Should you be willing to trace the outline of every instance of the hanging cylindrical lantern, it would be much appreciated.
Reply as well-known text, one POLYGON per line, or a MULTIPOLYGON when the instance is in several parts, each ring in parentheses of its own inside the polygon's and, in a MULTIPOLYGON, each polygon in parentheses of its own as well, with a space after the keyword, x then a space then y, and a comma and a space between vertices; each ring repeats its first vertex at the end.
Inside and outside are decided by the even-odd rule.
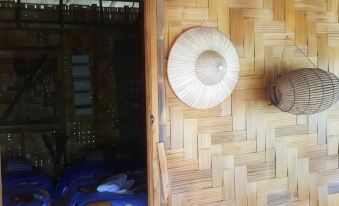
POLYGON ((292 71, 285 74, 270 85, 268 91, 271 102, 281 110, 287 112, 298 115, 303 114, 312 114, 324 111, 339 100, 339 79, 333 74, 320 69, 305 68, 292 71))

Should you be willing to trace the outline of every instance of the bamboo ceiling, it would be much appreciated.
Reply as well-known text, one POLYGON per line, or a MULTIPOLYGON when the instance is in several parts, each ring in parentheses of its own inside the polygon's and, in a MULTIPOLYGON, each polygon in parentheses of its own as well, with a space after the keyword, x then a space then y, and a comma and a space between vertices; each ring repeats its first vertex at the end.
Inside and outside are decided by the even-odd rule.
POLYGON ((184 30, 196 26, 201 26, 206 19, 207 25, 215 28, 227 35, 235 45, 240 57, 240 78, 236 88, 231 97, 218 106, 208 110, 195 110, 184 105, 173 93, 167 81, 166 87, 167 132, 168 140, 166 147, 167 166, 169 175, 170 189, 168 202, 174 206, 207 205, 239 206, 290 205, 320 205, 339 206, 339 179, 338 156, 339 122, 339 103, 324 113, 306 116, 297 116, 282 112, 269 103, 266 93, 267 85, 283 72, 304 67, 312 67, 311 61, 320 68, 339 75, 339 41, 338 0, 181 0, 164 0, 165 52, 165 65, 169 51, 174 41, 184 30), (301 52, 307 55, 310 61, 305 58, 301 52), (284 58, 281 57, 285 46, 284 58), (298 45, 299 50, 293 45, 298 45), (287 35, 290 40, 286 41, 287 35))

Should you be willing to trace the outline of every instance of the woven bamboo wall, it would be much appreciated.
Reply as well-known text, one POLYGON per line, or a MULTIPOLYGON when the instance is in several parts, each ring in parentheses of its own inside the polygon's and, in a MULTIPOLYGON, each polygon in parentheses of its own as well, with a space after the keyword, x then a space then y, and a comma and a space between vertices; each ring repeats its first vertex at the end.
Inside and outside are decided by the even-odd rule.
POLYGON ((338 0, 174 0, 165 0, 164 12, 165 18, 165 63, 172 44, 181 32, 191 27, 200 26, 207 19, 207 26, 214 27, 229 37, 235 45, 239 53, 241 65, 241 76, 236 88, 231 97, 217 107, 207 110, 197 110, 187 107, 174 95, 167 82, 166 91, 166 104, 168 123, 167 159, 171 190, 169 201, 174 206, 205 205, 243 206, 286 205, 339 205, 339 179, 338 156, 339 122, 339 103, 327 111, 319 114, 307 116, 299 116, 283 113, 269 103, 266 93, 266 88, 273 79, 283 72, 304 67, 312 67, 311 63, 304 57, 301 51, 308 56, 310 60, 320 68, 339 75, 339 41, 338 0), (285 42, 286 46, 284 58, 281 58, 285 42), (292 40, 286 42, 286 35, 292 40), (299 45, 299 50, 293 45, 299 45))

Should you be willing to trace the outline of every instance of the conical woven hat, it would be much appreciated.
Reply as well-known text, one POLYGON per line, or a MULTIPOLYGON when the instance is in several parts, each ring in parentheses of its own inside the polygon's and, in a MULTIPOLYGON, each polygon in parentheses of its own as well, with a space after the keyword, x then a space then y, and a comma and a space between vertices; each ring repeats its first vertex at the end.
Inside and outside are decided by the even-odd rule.
POLYGON ((235 48, 228 38, 213 28, 199 27, 190 29, 178 37, 170 52, 168 63, 168 76, 169 82, 174 92, 180 100, 189 106, 199 109, 207 109, 216 106, 225 100, 232 92, 236 85, 239 75, 239 60, 237 52, 235 48))

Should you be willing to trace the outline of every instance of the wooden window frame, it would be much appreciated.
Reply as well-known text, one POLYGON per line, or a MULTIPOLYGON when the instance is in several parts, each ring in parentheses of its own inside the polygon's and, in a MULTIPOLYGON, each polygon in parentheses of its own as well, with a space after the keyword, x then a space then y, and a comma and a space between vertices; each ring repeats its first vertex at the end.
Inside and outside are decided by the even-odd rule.
POLYGON ((157 20, 157 0, 144 0, 144 35, 145 57, 145 75, 146 97, 146 118, 147 140, 147 167, 148 175, 147 173, 148 181, 148 206, 161 206, 160 196, 161 192, 160 185, 160 173, 158 156, 157 151, 157 144, 159 141, 159 117, 158 94, 158 65, 157 20))

